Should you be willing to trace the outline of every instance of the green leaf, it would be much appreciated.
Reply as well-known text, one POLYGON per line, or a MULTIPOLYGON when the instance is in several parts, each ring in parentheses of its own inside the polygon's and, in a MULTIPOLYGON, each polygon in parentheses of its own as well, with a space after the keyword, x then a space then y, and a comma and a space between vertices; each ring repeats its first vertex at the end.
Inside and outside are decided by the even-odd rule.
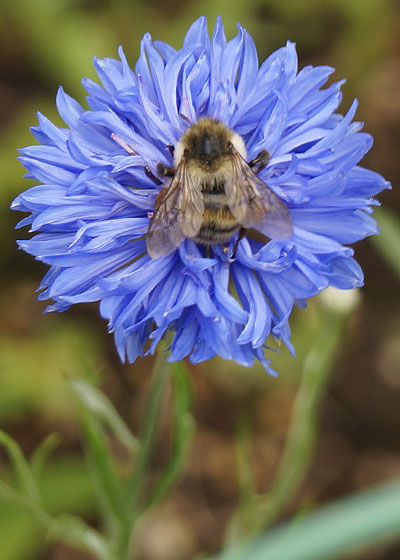
POLYGON ((130 513, 127 497, 125 493, 121 482, 111 462, 111 453, 100 425, 92 414, 90 409, 87 409, 83 415, 84 440, 88 462, 92 473, 99 500, 107 526, 113 533, 117 532, 120 525, 124 524, 130 513))
POLYGON ((120 477, 116 467, 112 461, 112 454, 104 432, 104 423, 123 444, 133 453, 139 449, 136 440, 107 398, 97 389, 82 380, 73 380, 70 385, 82 404, 82 421, 84 432, 84 440, 87 459, 94 482, 99 503, 107 529, 114 547, 124 549, 128 546, 132 524, 132 507, 129 494, 126 490, 126 485, 120 477))
POLYGON ((381 228, 380 235, 371 237, 371 241, 375 247, 398 277, 400 277, 400 218, 393 212, 378 207, 374 212, 374 217, 376 217, 381 228))
POLYGON ((171 455, 167 464, 161 476, 153 490, 147 504, 147 507, 160 503, 166 496, 178 479, 183 469, 186 460, 195 426, 195 423, 190 411, 192 396, 188 375, 182 362, 171 363, 172 380, 174 393, 173 402, 172 443, 171 455))
POLYGON ((315 334, 312 346, 304 362, 302 380, 295 402, 286 444, 276 477, 269 493, 261 498, 258 508, 257 519, 258 531, 267 527, 298 488, 301 481, 305 475, 313 452, 318 427, 317 416, 319 404, 322 398, 328 380, 336 350, 341 338, 344 316, 324 310, 325 320, 320 332, 315 334))
POLYGON ((24 495, 20 494, 6 484, 0 481, 0 496, 3 500, 19 506, 30 512, 38 523, 50 533, 50 537, 60 539, 67 543, 91 552, 100 560, 117 560, 110 552, 107 542, 99 533, 91 528, 81 519, 75 516, 69 515, 64 515, 54 519, 37 504, 24 495))
POLYGON ((138 446, 138 442, 111 403, 101 391, 81 379, 70 380, 71 387, 86 410, 98 420, 107 425, 120 442, 133 454, 137 451, 138 446))
MULTIPOLYGON (((61 455, 52 460, 48 468, 44 470, 39 482, 45 510, 54 514, 65 512, 93 516, 95 504, 92 486, 89 476, 81 457, 74 455, 61 455)), ((45 529, 38 523, 36 515, 37 510, 32 511, 31 505, 27 503, 27 499, 10 486, 0 482, 0 528, 1 560, 32 560, 43 556, 39 553, 45 548, 45 529)), ((3 468, 1 477, 5 481, 12 480, 13 476, 9 469, 3 468)))
POLYGON ((250 496, 242 503, 232 517, 228 525, 226 535, 226 543, 230 544, 243 538, 259 534, 267 528, 293 496, 306 473, 314 448, 318 426, 317 417, 318 407, 325 390, 337 346, 340 340, 346 314, 324 308, 320 308, 321 320, 315 323, 314 333, 310 330, 312 346, 303 363, 302 378, 294 406, 289 430, 285 446, 276 475, 270 490, 266 494, 250 496))
POLYGON ((40 493, 37 484, 30 466, 26 460, 18 444, 7 434, 2 430, 0 430, 0 443, 6 448, 14 469, 16 475, 21 483, 22 491, 26 495, 29 500, 36 504, 40 503, 40 493))
POLYGON ((240 496, 240 503, 245 504, 252 500, 256 494, 256 485, 250 459, 252 455, 251 428, 248 416, 247 417, 242 416, 239 418, 236 439, 236 453, 238 469, 238 480, 240 496))
POLYGON ((139 436, 140 446, 134 471, 129 484, 129 493, 132 499, 133 509, 132 519, 135 521, 140 514, 144 506, 143 501, 143 496, 144 486, 146 479, 145 473, 153 451, 158 432, 157 427, 160 415, 169 366, 166 360, 167 356, 164 345, 159 346, 155 363, 153 369, 153 376, 151 385, 149 391, 142 423, 139 436))
POLYGON ((80 379, 70 381, 71 387, 81 403, 85 450, 88 463, 96 491, 98 500, 113 549, 118 550, 125 549, 128 545, 132 528, 132 507, 129 493, 126 489, 126 485, 121 478, 117 467, 112 460, 112 453, 107 441, 105 427, 112 432, 121 443, 133 454, 138 451, 138 443, 128 428, 110 402, 99 390, 80 379))
POLYGON ((39 444, 32 454, 30 461, 30 466, 33 474, 36 479, 38 479, 42 473, 43 469, 49 458, 61 441, 59 435, 55 433, 51 433, 39 444))
POLYGON ((386 542, 400 540, 400 481, 398 480, 339 501, 334 504, 318 510, 304 518, 283 524, 259 538, 228 550, 213 560, 227 560, 332 560, 336 558, 342 559, 356 547, 363 547, 366 551, 372 544, 379 544, 384 538, 386 542))
POLYGON ((110 550, 108 543, 102 535, 90 527, 81 519, 75 516, 69 515, 63 515, 52 520, 49 527, 50 537, 60 539, 70 544, 88 551, 95 555, 98 560, 118 560, 110 550))

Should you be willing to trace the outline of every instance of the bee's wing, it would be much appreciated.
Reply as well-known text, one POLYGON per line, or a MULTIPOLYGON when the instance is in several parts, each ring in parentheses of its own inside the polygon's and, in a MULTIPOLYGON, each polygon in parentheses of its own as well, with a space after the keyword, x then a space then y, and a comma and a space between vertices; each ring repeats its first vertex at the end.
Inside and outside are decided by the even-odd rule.
POLYGON ((204 210, 203 196, 199 187, 195 186, 189 172, 184 158, 182 158, 172 179, 170 184, 160 192, 156 200, 155 209, 149 228, 146 241, 147 251, 152 258, 156 258, 169 255, 178 247, 185 238, 194 237, 200 229, 204 210))
POLYGON ((253 227, 273 239, 287 239, 291 237, 293 232, 292 221, 288 209, 280 199, 253 171, 238 151, 234 151, 232 158, 232 165, 233 171, 231 177, 225 181, 225 190, 230 210, 239 223, 246 228, 253 227))

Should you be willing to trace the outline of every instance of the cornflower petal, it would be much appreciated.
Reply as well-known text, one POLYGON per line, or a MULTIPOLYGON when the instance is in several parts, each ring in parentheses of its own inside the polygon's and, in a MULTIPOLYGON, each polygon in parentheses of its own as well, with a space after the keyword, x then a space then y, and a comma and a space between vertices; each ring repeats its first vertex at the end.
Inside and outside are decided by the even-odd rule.
POLYGON ((38 184, 18 196, 10 207, 29 214, 16 227, 29 226, 35 236, 18 242, 20 248, 51 267, 39 286, 39 299, 53 299, 47 311, 64 311, 72 304, 99 300, 101 316, 107 320, 121 359, 132 361, 154 351, 167 330, 172 332, 169 360, 176 361, 188 356, 194 364, 217 355, 249 367, 257 359, 271 375, 275 375, 265 354, 269 337, 285 343, 291 352, 289 319, 294 305, 305 308, 306 300, 330 286, 348 290, 363 284, 363 273, 348 245, 379 231, 370 213, 378 202, 372 197, 391 185, 376 173, 357 165, 372 144, 371 136, 361 131, 362 123, 355 121, 356 100, 344 116, 338 112, 344 80, 324 87, 333 68, 307 66, 299 71, 295 45, 290 42, 273 53, 259 66, 256 48, 250 35, 239 25, 236 37, 227 41, 220 17, 210 39, 206 18, 200 17, 188 30, 182 48, 178 50, 146 34, 141 42, 140 55, 133 71, 120 46, 119 59, 93 59, 101 85, 84 78, 83 85, 89 94, 87 111, 60 87, 55 102, 66 127, 59 128, 38 112, 38 125, 30 129, 39 144, 21 149, 20 160, 38 184), (224 247, 216 245, 206 248, 188 238, 169 256, 152 260, 146 250, 146 235, 158 192, 169 183, 158 185, 145 170, 146 166, 155 174, 158 164, 174 165, 170 145, 175 145, 190 125, 203 116, 214 116, 243 137, 249 161, 262 150, 270 151, 269 163, 258 175, 287 206, 293 226, 293 236, 286 240, 230 239, 224 247))

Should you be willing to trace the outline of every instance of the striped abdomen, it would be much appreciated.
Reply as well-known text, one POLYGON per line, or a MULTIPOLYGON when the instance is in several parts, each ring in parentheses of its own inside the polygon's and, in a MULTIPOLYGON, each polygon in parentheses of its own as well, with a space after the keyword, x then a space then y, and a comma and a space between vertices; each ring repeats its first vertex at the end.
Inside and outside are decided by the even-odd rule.
POLYGON ((193 240, 204 245, 211 245, 225 243, 237 232, 240 227, 236 219, 232 214, 227 204, 227 199, 223 187, 216 190, 207 189, 207 184, 203 190, 204 211, 202 223, 199 233, 193 240))

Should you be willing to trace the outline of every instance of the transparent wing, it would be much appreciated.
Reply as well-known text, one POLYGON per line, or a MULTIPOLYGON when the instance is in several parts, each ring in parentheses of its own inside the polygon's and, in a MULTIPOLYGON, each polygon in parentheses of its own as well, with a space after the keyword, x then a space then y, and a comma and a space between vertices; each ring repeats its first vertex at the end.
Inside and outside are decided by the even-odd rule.
POLYGON ((195 186, 189 172, 184 158, 182 158, 172 179, 170 184, 160 192, 156 200, 154 213, 151 219, 146 241, 147 251, 152 258, 157 258, 168 255, 176 249, 184 239, 194 237, 200 229, 204 210, 203 196, 199 187, 195 186))
POLYGON ((253 171, 244 158, 235 150, 232 157, 232 165, 233 171, 231 177, 226 180, 225 189, 230 210, 234 216, 242 226, 247 228, 252 227, 271 238, 276 239, 287 239, 291 237, 293 232, 292 221, 288 209, 280 199, 253 171))

